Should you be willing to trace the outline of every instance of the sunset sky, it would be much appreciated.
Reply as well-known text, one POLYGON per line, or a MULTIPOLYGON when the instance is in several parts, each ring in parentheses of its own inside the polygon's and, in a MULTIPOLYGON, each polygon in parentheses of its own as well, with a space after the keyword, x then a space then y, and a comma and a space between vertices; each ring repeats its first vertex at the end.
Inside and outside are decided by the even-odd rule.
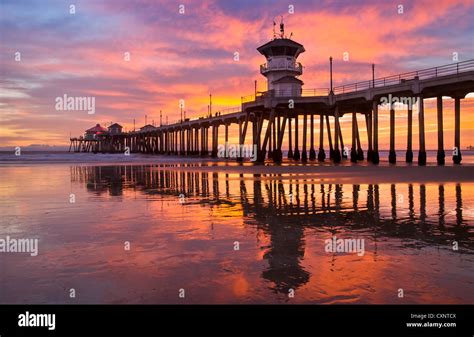
MULTIPOLYGON (((303 80, 305 88, 329 88, 328 57, 334 56, 334 86, 371 79, 371 63, 376 63, 376 77, 453 63, 453 53, 458 53, 460 62, 474 58, 474 1, 409 1, 405 0, 387 1, 279 1, 275 0, 197 1, 131 1, 119 0, 33 1, 1 0, 0 5, 0 146, 23 146, 31 144, 65 145, 69 144, 69 135, 78 136, 86 129, 98 123, 106 125, 116 121, 131 131, 135 117, 137 127, 143 126, 147 114, 149 123, 159 124, 159 110, 173 123, 180 117, 179 100, 184 98, 187 117, 195 118, 206 115, 210 92, 213 97, 213 111, 240 105, 241 96, 253 94, 254 79, 258 81, 258 90, 266 89, 265 78, 259 74, 259 65, 266 61, 255 49, 272 38, 272 22, 283 14, 287 33, 293 33, 292 39, 304 45, 306 50, 299 58, 304 67, 303 80), (90 115, 85 111, 55 111, 55 98, 64 96, 93 96, 96 100, 96 114, 90 115), (294 4, 294 14, 288 14, 288 4, 294 4), (343 61, 343 52, 349 52, 349 61, 343 61), (70 13, 71 2, 75 5, 75 14, 70 13), (403 4, 403 14, 398 14, 399 4, 403 4), (234 60, 234 52, 239 52, 239 61, 234 60), (184 14, 180 14, 179 5, 184 5, 184 14), (130 53, 130 60, 125 60, 125 53, 130 53), (18 51, 22 60, 15 60, 18 51)), ((474 95, 462 101, 462 146, 474 145, 474 95)), ((427 101, 426 126, 428 148, 436 148, 436 128, 435 101, 427 101)), ((452 148, 453 102, 447 98, 445 102, 445 148, 452 148)), ((405 147, 405 110, 397 112, 397 126, 401 127, 396 147, 405 147)), ((388 111, 382 109, 380 131, 382 135, 381 147, 386 148, 388 141, 388 111)), ((350 138, 349 116, 345 116, 342 125, 348 142, 350 138)))

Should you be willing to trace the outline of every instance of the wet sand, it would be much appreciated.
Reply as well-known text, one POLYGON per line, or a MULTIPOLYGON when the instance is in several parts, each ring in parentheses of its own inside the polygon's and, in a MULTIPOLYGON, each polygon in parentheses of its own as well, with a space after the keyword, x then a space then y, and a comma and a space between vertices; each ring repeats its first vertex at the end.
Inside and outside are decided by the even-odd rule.
MULTIPOLYGON (((367 179, 372 171, 398 170, 403 173, 404 168, 378 167, 314 167, 316 180, 300 174, 227 174, 233 167, 196 167, 195 170, 217 170, 211 173, 187 170, 178 172, 172 165, 123 165, 28 164, 0 168, 0 237, 38 239, 38 255, 8 253, 0 258, 0 303, 11 304, 118 304, 380 304, 473 303, 474 247, 474 182, 398 183, 346 183, 321 181, 329 175, 345 178, 344 172, 350 172, 349 179, 358 176, 353 172, 361 172, 367 179), (339 252, 327 250, 327 241, 335 238, 364 241, 363 255, 353 251, 339 252), (69 297, 71 287, 77 290, 76 298, 69 297), (180 298, 178 291, 186 288, 186 298, 180 298), (404 288, 405 296, 399 299, 397 291, 404 288), (459 242, 459 250, 453 250, 453 241, 459 242), (294 298, 287 297, 291 288, 296 293, 294 298), (124 242, 132 243, 130 250, 124 249, 124 242), (234 249, 237 240, 240 250, 234 249)), ((235 167, 244 170, 308 170, 312 167, 292 166, 235 167)), ((437 167, 413 168, 415 172, 439 171, 437 167)))

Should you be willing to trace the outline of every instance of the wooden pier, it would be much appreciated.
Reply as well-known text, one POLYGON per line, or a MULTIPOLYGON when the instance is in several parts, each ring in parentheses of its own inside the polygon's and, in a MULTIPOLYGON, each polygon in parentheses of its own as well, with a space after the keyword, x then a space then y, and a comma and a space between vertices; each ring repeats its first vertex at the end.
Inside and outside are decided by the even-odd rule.
MULTIPOLYGON (((437 164, 444 165, 445 157, 443 144, 443 111, 442 98, 447 96, 454 99, 455 131, 453 163, 459 164, 462 160, 460 136, 461 102, 469 92, 474 92, 474 59, 462 62, 338 87, 331 89, 303 89, 297 93, 270 91, 242 98, 241 107, 227 113, 222 113, 211 117, 185 121, 169 125, 163 125, 151 130, 130 132, 111 135, 106 134, 93 139, 71 138, 70 152, 123 152, 190 156, 218 156, 217 150, 220 143, 218 130, 222 126, 225 130, 225 138, 223 144, 228 140, 230 126, 238 127, 239 143, 244 144, 250 132, 251 142, 257 146, 257 162, 262 163, 267 157, 277 163, 282 161, 282 145, 284 138, 288 137, 289 150, 288 157, 296 161, 324 161, 326 157, 325 138, 327 137, 329 149, 329 158, 337 163, 344 157, 344 139, 340 126, 339 119, 345 114, 352 114, 352 130, 350 158, 353 163, 364 158, 356 115, 361 114, 365 117, 368 140, 366 158, 374 164, 379 163, 379 151, 378 112, 381 99, 388 96, 418 98, 419 149, 418 164, 426 165, 426 154, 424 104, 423 99, 437 97, 438 140, 437 164), (301 145, 299 134, 299 116, 303 116, 303 130, 310 128, 309 157, 306 135, 304 131, 301 145), (314 133, 319 130, 319 140, 317 156, 314 133), (330 118, 334 121, 334 130, 330 129, 330 118)), ((408 133, 405 161, 412 162, 413 158, 412 134, 413 130, 413 107, 407 107, 408 133)), ((395 145, 396 129, 393 107, 390 111, 390 147, 389 162, 396 163, 395 145)))

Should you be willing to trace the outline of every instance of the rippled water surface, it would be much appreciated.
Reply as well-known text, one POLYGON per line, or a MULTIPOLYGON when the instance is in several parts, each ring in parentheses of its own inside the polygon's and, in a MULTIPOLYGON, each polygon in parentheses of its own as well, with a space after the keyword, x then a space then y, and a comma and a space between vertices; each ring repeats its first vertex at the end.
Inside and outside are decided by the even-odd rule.
POLYGON ((151 165, 87 166, 49 164, 0 168, 0 203, 1 213, 0 238, 39 238, 39 255, 0 253, 0 303, 472 303, 474 299, 474 183, 380 184, 327 184, 311 176, 232 174, 180 170, 151 165), (326 252, 325 241, 333 237, 364 240, 364 254, 326 252), (75 289, 76 298, 69 298, 70 289, 75 289), (185 298, 179 298, 179 289, 184 289, 185 298), (403 288, 403 299, 397 296, 403 288))

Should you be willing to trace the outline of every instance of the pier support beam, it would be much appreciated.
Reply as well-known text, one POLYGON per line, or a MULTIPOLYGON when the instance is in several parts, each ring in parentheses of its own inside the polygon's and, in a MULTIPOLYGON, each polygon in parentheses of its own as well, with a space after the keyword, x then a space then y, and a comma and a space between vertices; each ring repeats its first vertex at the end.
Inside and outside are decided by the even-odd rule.
POLYGON ((273 137, 273 131, 271 123, 270 125, 270 120, 269 120, 267 125, 267 129, 271 130, 270 131, 269 135, 268 148, 268 159, 272 159, 273 152, 273 148, 272 145, 273 145, 272 141, 273 137))
POLYGON ((357 119, 357 115, 355 120, 356 132, 357 150, 357 160, 361 161, 364 160, 364 153, 361 144, 359 131, 357 119))
POLYGON ((287 155, 288 159, 293 159, 292 139, 292 129, 291 120, 292 120, 289 116, 288 118, 288 130, 289 140, 288 153, 287 155))
POLYGON ((307 115, 308 114, 304 113, 303 120, 303 133, 302 150, 302 154, 301 156, 302 162, 307 162, 308 160, 307 152, 306 148, 307 144, 307 115))
MULTIPOLYGON (((176 133, 173 129, 171 132, 172 138, 172 149, 171 154, 173 155, 175 154, 177 141, 176 140, 176 133)), ((147 142, 145 139, 145 148, 147 148, 148 147, 147 142)))
POLYGON ((324 116, 321 112, 320 119, 320 134, 318 156, 318 161, 323 163, 326 157, 324 149, 324 116))
MULTIPOLYGON (((159 153, 161 154, 165 154, 165 133, 162 131, 161 131, 159 136, 160 140, 160 144, 159 149, 160 149, 159 153)), ((129 144, 131 152, 133 149, 133 136, 131 136, 129 140, 129 144)))
MULTIPOLYGON (((172 155, 174 154, 174 141, 175 143, 174 137, 174 133, 171 129, 169 132, 170 136, 170 149, 169 154, 172 155)), ((146 149, 146 139, 147 138, 143 137, 143 148, 146 149)))
POLYGON ((186 129, 183 128, 181 132, 182 132, 182 150, 181 155, 185 156, 186 154, 186 129))
POLYGON ((378 142, 378 103, 377 101, 373 101, 373 105, 372 109, 373 113, 373 142, 372 163, 374 164, 379 164, 380 159, 379 161, 378 142))
POLYGON ((187 128, 185 131, 186 142, 185 145, 185 151, 186 155, 190 155, 190 146, 191 142, 190 135, 190 128, 187 128))
POLYGON ((195 153, 196 155, 200 155, 200 147, 199 143, 201 139, 199 135, 199 132, 200 128, 198 127, 196 127, 195 132, 195 153))
POLYGON ((213 131, 212 138, 212 151, 211 155, 214 159, 215 158, 217 157, 217 153, 218 145, 217 147, 218 141, 218 125, 213 125, 212 128, 212 133, 213 131))
POLYGON ((195 145, 194 145, 195 143, 194 138, 195 140, 195 135, 194 131, 192 127, 190 127, 189 132, 189 141, 188 154, 191 155, 194 153, 195 145))
POLYGON ((188 131, 189 135, 188 153, 188 155, 192 155, 194 150, 194 131, 192 127, 190 127, 188 131))
POLYGON ((266 154, 266 150, 268 143, 270 139, 270 135, 272 131, 272 124, 274 123, 275 119, 275 110, 276 109, 272 108, 270 114, 268 123, 264 139, 262 144, 260 153, 257 156, 257 162, 262 163, 264 162, 266 154))
POLYGON ((198 128, 199 138, 197 151, 197 155, 202 156, 203 154, 203 141, 204 131, 203 127, 200 127, 198 128))
POLYGON ((279 119, 278 124, 278 131, 277 142, 276 147, 277 145, 276 151, 275 149, 273 160, 277 163, 281 163, 283 157, 281 148, 282 146, 285 130, 286 122, 288 118, 287 116, 283 117, 283 121, 281 125, 280 122, 280 116, 277 118, 279 119))
POLYGON ((311 113, 310 122, 310 145, 309 158, 312 162, 313 161, 316 159, 316 155, 314 145, 314 113, 311 113))
POLYGON ((369 163, 372 159, 373 148, 372 143, 373 139, 372 132, 373 121, 372 123, 372 111, 368 112, 370 113, 365 114, 366 125, 368 142, 367 160, 369 163))
MULTIPOLYGON (((166 131, 162 131, 161 134, 161 154, 166 154, 166 131)), ((135 137, 132 138, 134 138, 132 142, 132 146, 134 149, 135 145, 135 137)))
POLYGON ((187 128, 189 129, 186 129, 186 155, 188 155, 188 157, 191 153, 191 128, 187 128))
POLYGON ((187 130, 184 128, 183 127, 182 134, 182 139, 183 143, 182 150, 183 148, 182 155, 186 155, 187 151, 186 153, 187 148, 186 150, 187 142, 187 130))
MULTIPOLYGON (((168 155, 172 155, 173 147, 173 133, 170 131, 168 132, 169 136, 169 142, 168 155)), ((141 136, 141 151, 143 151, 145 146, 144 142, 144 138, 145 137, 141 136)))
POLYGON ((193 139, 193 129, 190 127, 188 131, 188 155, 192 155, 194 146, 193 139))
POLYGON ((454 100, 455 119, 454 146, 453 159, 453 163, 456 164, 460 164, 462 160, 460 141, 460 97, 455 97, 454 100))
POLYGON ((437 116, 438 136, 438 140, 437 161, 438 165, 444 165, 445 163, 444 141, 443 132, 443 103, 442 96, 438 96, 437 99, 437 116))
POLYGON ((256 147, 258 153, 259 149, 257 140, 258 126, 258 120, 257 116, 254 115, 254 117, 252 121, 252 144, 254 147, 254 148, 256 147))
POLYGON ((356 133, 356 113, 357 112, 353 111, 352 116, 352 145, 351 149, 350 158, 351 162, 356 163, 357 161, 356 141, 357 136, 356 133))
POLYGON ((412 139, 413 123, 413 116, 412 105, 410 104, 408 105, 408 109, 407 134, 407 146, 406 157, 405 159, 406 163, 412 163, 413 161, 412 139))
POLYGON ((178 140, 179 132, 177 130, 173 130, 174 136, 174 154, 177 155, 179 153, 178 148, 178 144, 179 144, 178 140))
POLYGON ((340 141, 341 145, 340 150, 341 148, 341 157, 345 159, 349 158, 348 157, 348 154, 344 145, 344 143, 342 131, 341 127, 340 122, 338 122, 339 134, 340 141))
POLYGON ((190 153, 190 129, 186 129, 185 132, 185 136, 186 140, 185 145, 185 152, 188 156, 190 153))
POLYGON ((283 158, 282 150, 281 150, 283 139, 286 122, 286 117, 283 118, 283 123, 282 125, 280 113, 277 113, 276 122, 276 148, 274 149, 273 158, 274 162, 279 163, 281 163, 283 158))
POLYGON ((175 137, 175 149, 174 154, 177 155, 179 154, 178 146, 179 142, 178 140, 179 136, 179 131, 177 130, 174 131, 175 137))
MULTIPOLYGON (((171 154, 171 148, 173 143, 172 142, 172 138, 171 133, 170 131, 166 131, 166 153, 169 157, 171 154)), ((141 139, 140 142, 141 144, 141 139)), ((140 146, 141 148, 141 145, 140 146)))
POLYGON ((390 109, 390 145, 389 158, 389 163, 394 164, 396 163, 395 141, 395 110, 393 106, 391 106, 390 109))
POLYGON ((339 110, 337 106, 336 106, 334 114, 335 120, 335 129, 334 148, 333 161, 338 164, 341 160, 341 153, 339 149, 340 134, 339 115, 339 110))
POLYGON ((173 155, 176 154, 176 150, 177 142, 176 135, 177 135, 175 130, 173 130, 171 131, 172 137, 172 153, 173 155))
POLYGON ((295 122, 295 147, 293 155, 293 159, 297 161, 301 160, 300 159, 300 152, 298 148, 298 141, 299 141, 298 137, 299 133, 298 126, 298 116, 296 113, 295 122))
POLYGON ((263 119, 263 114, 262 112, 260 117, 256 117, 257 119, 257 132, 256 134, 258 154, 257 155, 257 162, 259 162, 259 158, 264 160, 265 156, 265 154, 262 155, 262 150, 267 150, 262 148, 261 136, 263 127, 263 123, 264 117, 263 119))
MULTIPOLYGON (((159 154, 163 154, 164 153, 163 140, 163 133, 162 130, 159 134, 159 154)), ((132 138, 131 136, 128 140, 128 145, 131 150, 131 142, 132 138)))
POLYGON ((205 151, 206 133, 206 129, 205 127, 201 127, 201 132, 200 153, 201 156, 205 156, 206 155, 205 151))
MULTIPOLYGON (((172 155, 174 154, 174 144, 175 140, 174 139, 174 133, 171 129, 169 132, 170 136, 170 149, 169 154, 172 155)), ((146 139, 147 138, 143 137, 143 148, 146 149, 146 139)))
POLYGON ((193 129, 190 127, 188 131, 188 155, 192 155, 193 151, 193 129))
POLYGON ((209 126, 208 126, 206 127, 205 128, 205 144, 204 142, 205 148, 205 155, 208 156, 209 154, 209 126))
POLYGON ((199 143, 201 139, 200 134, 200 128, 198 127, 197 126, 194 130, 194 154, 196 155, 200 155, 200 147, 199 143))
POLYGON ((228 142, 229 132, 228 127, 229 129, 229 125, 226 122, 225 127, 225 149, 226 149, 224 157, 227 158, 228 158, 228 150, 227 150, 229 145, 228 142))
POLYGON ((272 124, 272 159, 274 154, 274 153, 276 149, 277 143, 277 133, 276 126, 277 122, 276 111, 275 113, 275 118, 272 124))
POLYGON ((236 158, 239 162, 243 161, 242 153, 241 153, 243 142, 242 122, 242 120, 240 119, 238 120, 239 132, 239 145, 237 158, 236 158))
POLYGON ((332 140, 330 124, 329 117, 329 115, 326 115, 326 123, 328 138, 329 145, 330 149, 329 154, 329 159, 332 160, 334 156, 334 152, 332 140))
POLYGON ((214 157, 217 158, 218 154, 219 132, 219 125, 215 125, 214 136, 214 142, 213 147, 214 157))
POLYGON ((423 96, 420 95, 419 100, 419 148, 418 161, 418 165, 426 165, 426 158, 425 137, 424 115, 424 107, 423 96))
POLYGON ((193 128, 190 128, 190 155, 193 155, 195 150, 195 132, 193 128))

